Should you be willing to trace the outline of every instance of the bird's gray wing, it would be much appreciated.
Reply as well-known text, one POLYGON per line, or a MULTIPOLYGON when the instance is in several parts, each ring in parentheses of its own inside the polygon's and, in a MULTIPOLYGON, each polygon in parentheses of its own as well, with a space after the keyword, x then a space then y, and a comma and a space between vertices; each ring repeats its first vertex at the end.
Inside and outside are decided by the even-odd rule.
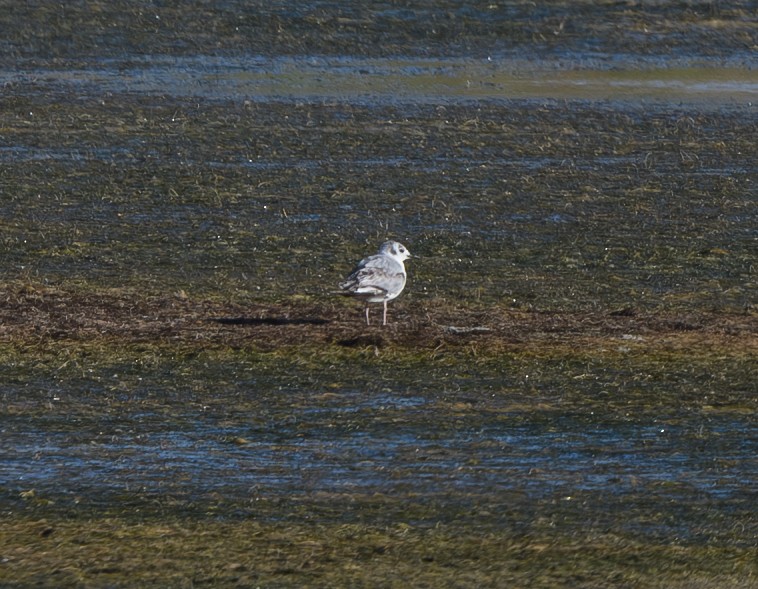
POLYGON ((339 285, 342 289, 355 294, 369 296, 382 294, 395 291, 403 287, 405 279, 402 267, 398 262, 385 256, 376 255, 361 260, 351 274, 339 285))

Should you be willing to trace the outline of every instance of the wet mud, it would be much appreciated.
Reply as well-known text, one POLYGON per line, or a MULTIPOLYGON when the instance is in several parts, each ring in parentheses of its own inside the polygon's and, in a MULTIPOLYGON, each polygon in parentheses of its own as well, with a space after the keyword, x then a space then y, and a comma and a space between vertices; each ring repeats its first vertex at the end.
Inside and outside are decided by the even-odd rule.
POLYGON ((223 2, 212 4, 41 3, 8 5, 1 13, 0 133, 0 585, 10 587, 384 587, 753 587, 758 582, 757 435, 756 191, 755 20, 751 3, 520 2, 474 7, 450 1, 403 6, 223 2), (389 326, 365 325, 362 304, 333 295, 338 283, 357 261, 390 237, 411 250, 406 291, 389 306, 389 326))

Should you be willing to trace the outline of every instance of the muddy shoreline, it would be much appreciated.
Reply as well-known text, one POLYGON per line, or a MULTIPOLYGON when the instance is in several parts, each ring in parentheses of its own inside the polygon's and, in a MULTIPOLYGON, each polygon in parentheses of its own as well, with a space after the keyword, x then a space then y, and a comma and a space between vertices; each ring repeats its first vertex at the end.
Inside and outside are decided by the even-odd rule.
POLYGON ((442 300, 393 305, 389 326, 365 326, 360 304, 346 304, 335 296, 322 302, 302 301, 271 303, 230 304, 212 300, 190 301, 185 294, 149 297, 128 291, 86 293, 51 287, 18 284, 0 291, 2 301, 0 342, 12 346, 56 344, 72 346, 116 343, 125 346, 151 342, 198 348, 249 348, 265 352, 293 346, 317 347, 321 345, 433 350, 470 346, 483 355, 496 355, 508 347, 565 346, 597 347, 645 342, 645 347, 705 345, 750 354, 758 347, 758 321, 754 312, 746 309, 743 313, 691 312, 645 313, 630 307, 594 313, 531 311, 493 307, 465 308, 442 300))

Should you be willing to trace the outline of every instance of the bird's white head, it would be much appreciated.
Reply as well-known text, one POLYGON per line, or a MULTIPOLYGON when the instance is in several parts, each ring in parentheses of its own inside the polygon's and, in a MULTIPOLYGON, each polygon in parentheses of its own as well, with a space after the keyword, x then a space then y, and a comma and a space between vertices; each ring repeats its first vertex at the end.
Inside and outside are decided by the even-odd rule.
POLYGON ((383 243, 379 249, 379 253, 390 256, 401 262, 411 257, 411 255, 407 248, 400 243, 395 241, 388 241, 383 243))

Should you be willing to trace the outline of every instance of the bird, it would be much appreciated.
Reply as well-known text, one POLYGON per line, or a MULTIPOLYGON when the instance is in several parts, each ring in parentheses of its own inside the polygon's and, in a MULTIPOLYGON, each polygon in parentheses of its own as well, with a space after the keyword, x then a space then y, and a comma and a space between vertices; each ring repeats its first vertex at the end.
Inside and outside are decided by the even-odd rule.
POLYGON ((396 241, 387 241, 380 246, 377 254, 369 256, 361 260, 343 282, 339 284, 341 290, 340 294, 357 298, 365 301, 366 324, 370 325, 369 303, 383 303, 383 325, 387 324, 387 302, 394 299, 404 290, 407 276, 404 261, 412 256, 405 246, 396 241))

